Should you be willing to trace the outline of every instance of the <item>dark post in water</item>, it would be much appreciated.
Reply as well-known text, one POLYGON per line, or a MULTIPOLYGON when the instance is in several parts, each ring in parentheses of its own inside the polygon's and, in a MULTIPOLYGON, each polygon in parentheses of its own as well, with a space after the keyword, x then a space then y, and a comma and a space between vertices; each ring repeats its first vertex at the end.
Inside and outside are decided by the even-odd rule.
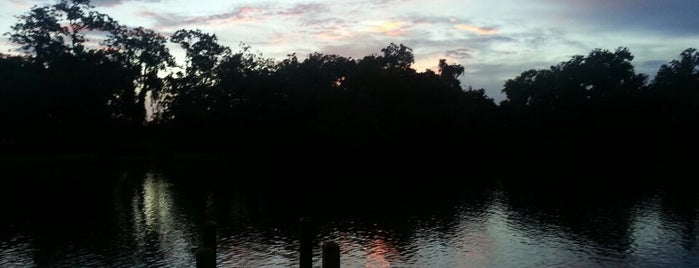
POLYGON ((203 231, 203 247, 213 249, 215 253, 217 247, 216 244, 216 227, 215 223, 211 222, 209 222, 205 224, 203 231))
POLYGON ((197 251, 196 258, 196 267, 199 268, 215 268, 216 266, 216 255, 214 250, 210 248, 201 248, 197 251))
POLYGON ((300 255, 299 260, 300 268, 312 268, 312 251, 313 229, 312 221, 310 217, 304 217, 300 219, 300 233, 299 231, 300 239, 300 250, 299 248, 300 255))
POLYGON ((216 226, 214 222, 209 222, 204 225, 203 229, 202 240, 202 248, 199 249, 196 254, 196 268, 216 268, 216 226))
POLYGON ((322 253, 322 268, 340 268, 340 249, 338 244, 334 242, 327 242, 323 244, 322 253))

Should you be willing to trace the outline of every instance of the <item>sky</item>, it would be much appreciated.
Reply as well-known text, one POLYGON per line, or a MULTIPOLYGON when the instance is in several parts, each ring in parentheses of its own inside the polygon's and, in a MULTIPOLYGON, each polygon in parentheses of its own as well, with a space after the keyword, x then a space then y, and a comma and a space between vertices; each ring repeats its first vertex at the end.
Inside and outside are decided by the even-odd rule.
MULTIPOLYGON (((179 29, 197 29, 216 34, 222 44, 238 51, 241 42, 262 53, 264 57, 282 60, 289 54, 296 53, 301 60, 314 51, 358 58, 377 53, 391 43, 403 44, 413 49, 416 61, 413 66, 416 70, 436 69, 439 59, 447 59, 448 63, 464 65, 466 74, 461 77, 463 85, 486 89, 487 94, 497 101, 505 99, 501 89, 506 79, 513 78, 525 70, 546 68, 567 60, 574 55, 583 55, 596 48, 613 50, 621 46, 628 47, 635 56, 634 64, 638 72, 653 76, 661 65, 677 58, 684 49, 692 47, 699 48, 699 1, 695 0, 381 0, 325 1, 303 0, 271 1, 259 0, 93 0, 92 4, 121 23, 130 26, 144 26, 168 35, 179 29)), ((8 32, 16 20, 15 16, 25 13, 34 5, 52 4, 54 0, 0 0, 0 33, 8 32)), ((14 49, 5 36, 0 36, 0 52, 7 53, 14 49)))

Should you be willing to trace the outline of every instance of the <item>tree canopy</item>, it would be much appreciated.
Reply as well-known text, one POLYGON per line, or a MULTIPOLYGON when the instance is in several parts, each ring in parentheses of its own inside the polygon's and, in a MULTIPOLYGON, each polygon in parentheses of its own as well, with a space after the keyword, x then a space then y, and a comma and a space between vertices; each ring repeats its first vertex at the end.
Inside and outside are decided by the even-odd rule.
POLYGON ((3 152, 130 151, 164 150, 222 152, 265 147, 282 148, 286 146, 347 148, 389 145, 404 148, 430 147, 463 150, 517 150, 521 144, 592 145, 602 148, 624 144, 628 147, 677 146, 682 142, 668 138, 676 135, 683 142, 693 144, 694 125, 699 119, 699 52, 688 48, 676 59, 661 67, 653 80, 635 71, 629 49, 621 47, 613 51, 597 49, 542 70, 529 70, 505 82, 502 90, 508 98, 498 105, 480 89, 462 86, 465 66, 438 60, 438 69, 418 72, 411 67, 416 59, 412 49, 402 44, 391 43, 376 54, 355 58, 315 52, 300 59, 295 53, 280 61, 270 60, 243 43, 237 51, 220 43, 216 35, 197 30, 181 29, 168 36, 150 29, 122 25, 107 15, 99 12, 85 0, 61 0, 52 5, 31 7, 6 34, 12 42, 20 46, 21 55, 0 55, 0 121, 9 130, 0 134, 0 148, 3 152), (168 44, 179 46, 184 52, 183 64, 178 65, 168 48, 168 44))

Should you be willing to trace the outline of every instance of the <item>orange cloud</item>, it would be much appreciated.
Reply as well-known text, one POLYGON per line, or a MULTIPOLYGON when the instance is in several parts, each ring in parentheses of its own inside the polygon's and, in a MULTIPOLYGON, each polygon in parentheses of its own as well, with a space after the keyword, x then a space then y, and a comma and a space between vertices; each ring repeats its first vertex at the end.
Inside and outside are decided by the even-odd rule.
POLYGON ((464 24, 456 24, 455 23, 454 28, 461 30, 472 32, 482 35, 489 35, 498 33, 498 30, 494 28, 484 27, 480 27, 464 24))
POLYGON ((370 26, 370 32, 382 33, 391 36, 399 36, 404 34, 409 30, 407 29, 408 23, 401 21, 370 21, 365 23, 370 26))
POLYGON ((319 38, 325 40, 337 40, 351 38, 355 36, 355 33, 350 30, 344 28, 336 27, 329 27, 331 28, 324 29, 317 32, 316 35, 319 38))

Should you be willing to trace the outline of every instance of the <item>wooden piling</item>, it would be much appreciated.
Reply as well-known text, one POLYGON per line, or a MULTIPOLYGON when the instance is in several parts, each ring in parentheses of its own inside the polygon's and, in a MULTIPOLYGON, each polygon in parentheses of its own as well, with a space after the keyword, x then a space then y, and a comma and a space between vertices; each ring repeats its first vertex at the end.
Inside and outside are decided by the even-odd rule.
POLYGON ((300 218, 299 227, 300 242, 299 255, 299 260, 300 268, 312 268, 312 243, 314 235, 313 232, 313 224, 311 218, 307 217, 300 218))
POLYGON ((209 222, 204 225, 203 232, 202 243, 203 241, 203 247, 213 249, 215 253, 217 248, 216 241, 216 224, 212 222, 209 222))
POLYGON ((338 244, 334 242, 327 242, 323 244, 322 251, 322 268, 340 268, 340 249, 338 244))
POLYGON ((204 224, 202 232, 202 247, 197 250, 196 257, 196 268, 216 268, 216 225, 214 222, 208 222, 204 224))
POLYGON ((199 248, 196 254, 196 267, 199 268, 215 268, 216 266, 216 255, 214 250, 210 248, 199 248))

